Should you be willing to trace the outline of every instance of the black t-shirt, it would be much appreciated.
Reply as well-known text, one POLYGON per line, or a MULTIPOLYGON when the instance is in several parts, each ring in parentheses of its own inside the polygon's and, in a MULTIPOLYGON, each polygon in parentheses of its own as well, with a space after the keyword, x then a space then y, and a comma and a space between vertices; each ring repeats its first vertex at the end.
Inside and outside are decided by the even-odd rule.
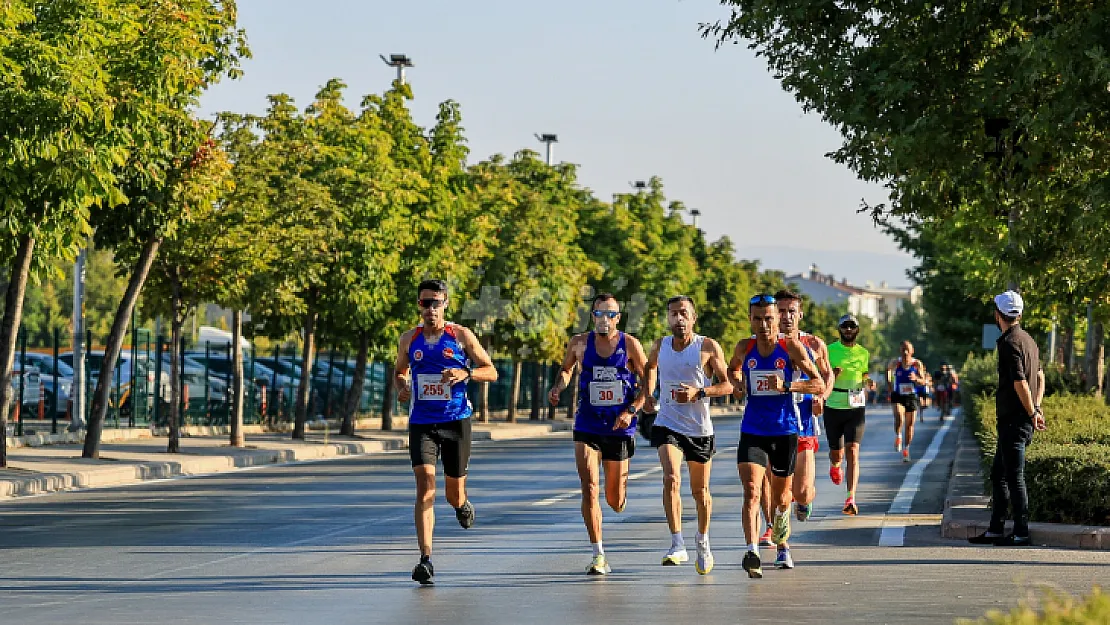
POLYGON ((998 422, 1002 424, 1022 425, 1031 423, 1032 418, 1022 403, 1015 388, 1015 383, 1025 379, 1028 383, 1035 402, 1038 393, 1039 349, 1030 335, 1019 325, 1014 325, 997 340, 998 356, 999 387, 996 396, 996 406, 998 422))

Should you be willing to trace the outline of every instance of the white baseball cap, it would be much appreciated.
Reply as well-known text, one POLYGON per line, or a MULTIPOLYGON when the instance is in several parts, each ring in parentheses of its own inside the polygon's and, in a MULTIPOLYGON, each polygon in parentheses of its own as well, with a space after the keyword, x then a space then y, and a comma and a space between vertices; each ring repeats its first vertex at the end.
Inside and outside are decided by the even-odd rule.
POLYGON ((998 310, 1003 314, 1009 317, 1015 317, 1022 314, 1024 307, 1024 303, 1022 297, 1016 291, 1008 290, 994 297, 994 302, 998 310))

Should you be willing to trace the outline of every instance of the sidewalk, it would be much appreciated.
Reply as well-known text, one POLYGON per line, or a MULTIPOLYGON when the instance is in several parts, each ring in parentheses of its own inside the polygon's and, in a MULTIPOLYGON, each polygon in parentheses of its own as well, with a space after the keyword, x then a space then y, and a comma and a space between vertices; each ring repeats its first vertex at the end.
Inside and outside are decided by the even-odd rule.
MULTIPOLYGON (((942 523, 942 537, 963 540, 986 531, 991 516, 989 496, 985 494, 985 482, 981 470, 978 443, 961 419, 957 447, 945 504, 942 523)), ((1030 535, 1033 543, 1042 546, 1086 549, 1091 550, 1110 549, 1110 527, 1105 527, 1041 523, 1030 523, 1030 535)), ((1012 531, 1012 522, 1007 522, 1008 529, 1012 531)))
MULTIPOLYGON (((80 458, 83 433, 59 435, 55 444, 9 446, 8 468, 0 470, 0 502, 23 496, 39 495, 75 489, 128 485, 150 480, 217 473, 250 467, 379 453, 407 449, 406 419, 394 420, 395 430, 360 429, 355 437, 337 436, 333 425, 327 431, 311 429, 306 440, 294 442, 287 433, 263 432, 257 425, 248 429, 246 448, 234 448, 229 445, 225 428, 189 428, 189 435, 182 435, 180 454, 166 454, 168 439, 147 429, 115 430, 102 442, 100 460, 80 458)), ((571 430, 571 421, 557 420, 490 424, 474 423, 473 438, 477 442, 543 437, 571 430)))

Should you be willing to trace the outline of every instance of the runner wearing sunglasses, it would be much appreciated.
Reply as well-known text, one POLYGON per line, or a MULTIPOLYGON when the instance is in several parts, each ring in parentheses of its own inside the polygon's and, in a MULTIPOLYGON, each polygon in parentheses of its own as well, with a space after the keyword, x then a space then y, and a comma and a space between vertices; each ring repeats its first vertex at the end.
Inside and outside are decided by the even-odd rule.
POLYGON ((771 499, 774 509, 772 542, 783 546, 791 534, 789 516, 792 481, 796 461, 801 418, 793 393, 821 396, 825 391, 825 383, 817 367, 799 339, 779 335, 779 314, 774 296, 758 295, 749 300, 749 319, 754 336, 737 343, 727 372, 737 397, 748 396, 743 418, 738 453, 738 470, 744 489, 743 528, 748 550, 741 563, 750 578, 763 578, 757 543, 760 504, 765 474, 770 471, 771 499))
POLYGON ((574 336, 570 339, 562 367, 549 394, 551 405, 557 405, 561 393, 567 386, 574 371, 580 367, 579 396, 574 425, 575 457, 582 490, 581 512, 593 550, 592 560, 586 570, 588 575, 605 575, 611 572, 602 543, 602 513, 599 501, 600 468, 604 468, 606 502, 618 514, 625 508, 629 462, 635 451, 636 414, 643 406, 645 399, 637 394, 637 382, 643 379, 647 359, 641 344, 635 337, 619 331, 620 305, 612 294, 604 293, 596 297, 592 306, 594 331, 574 336))
POLYGON ((499 377, 487 353, 468 328, 444 321, 449 292, 446 283, 439 280, 428 280, 420 283, 417 294, 423 323, 402 335, 396 357, 394 383, 400 402, 410 402, 409 433, 409 453, 416 481, 415 521, 421 559, 412 574, 412 579, 422 584, 433 584, 434 570, 431 562, 437 461, 442 457, 445 476, 447 500, 455 509, 457 520, 464 529, 469 529, 475 522, 475 511, 467 496, 466 479, 471 447, 471 405, 467 395, 467 381, 492 382, 499 377))
POLYGON ((850 313, 840 318, 838 325, 840 340, 828 345, 829 361, 836 376, 831 394, 828 399, 825 417, 826 437, 830 450, 830 478, 835 485, 839 485, 844 481, 845 473, 841 466, 846 454, 847 462, 847 497, 842 512, 848 515, 858 515, 859 511, 855 498, 860 474, 859 453, 865 429, 866 403, 866 390, 875 387, 869 375, 870 356, 868 350, 856 343, 859 332, 858 320, 850 313))

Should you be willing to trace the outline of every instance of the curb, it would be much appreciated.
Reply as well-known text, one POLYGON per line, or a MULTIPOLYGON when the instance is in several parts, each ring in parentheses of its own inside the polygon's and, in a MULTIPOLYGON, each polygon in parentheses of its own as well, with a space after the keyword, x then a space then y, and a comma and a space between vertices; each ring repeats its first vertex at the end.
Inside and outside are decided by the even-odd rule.
MULTIPOLYGON (((978 445, 966 427, 961 417, 959 436, 942 517, 942 537, 963 540, 986 531, 990 518, 990 497, 983 494, 984 480, 981 471, 978 445)), ((1030 523, 1030 536, 1033 543, 1040 546, 1094 550, 1110 550, 1110 527, 1041 523, 1030 523)), ((1007 528, 1012 530, 1012 522, 1007 521, 1007 528)))

